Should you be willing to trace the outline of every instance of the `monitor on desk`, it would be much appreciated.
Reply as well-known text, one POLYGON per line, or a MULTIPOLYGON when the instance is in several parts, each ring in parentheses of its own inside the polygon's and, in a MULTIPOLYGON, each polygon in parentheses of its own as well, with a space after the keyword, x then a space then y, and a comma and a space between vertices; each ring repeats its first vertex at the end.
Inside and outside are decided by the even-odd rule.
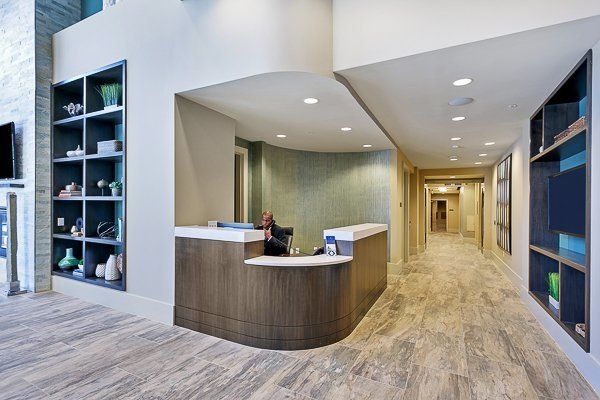
POLYGON ((251 223, 247 223, 229 222, 220 222, 220 220, 217 224, 217 227, 224 228, 245 229, 253 230, 255 226, 251 223))

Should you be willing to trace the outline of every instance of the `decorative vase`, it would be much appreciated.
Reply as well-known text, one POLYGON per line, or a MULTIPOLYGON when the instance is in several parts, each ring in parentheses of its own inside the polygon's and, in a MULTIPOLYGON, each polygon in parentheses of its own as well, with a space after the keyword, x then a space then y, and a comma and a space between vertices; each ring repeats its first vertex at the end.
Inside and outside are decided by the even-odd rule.
POLYGON ((105 273, 105 280, 109 281, 113 281, 121 279, 121 272, 118 270, 117 265, 117 255, 115 254, 111 254, 106 264, 105 273))
POLYGON ((105 277, 106 267, 106 263, 100 263, 96 265, 95 276, 99 278, 103 278, 105 277))
POLYGON ((549 304, 551 304, 557 311, 560 307, 560 304, 558 300, 554 299, 551 295, 548 295, 549 304))
POLYGON ((112 104, 114 105, 109 105, 104 107, 104 110, 109 110, 118 108, 120 106, 117 104, 112 104))
POLYGON ((116 197, 121 196, 121 189, 119 188, 112 188, 111 191, 112 192, 112 196, 116 197))
POLYGON ((122 254, 119 254, 117 257, 117 268, 119 271, 119 272, 123 273, 123 258, 122 254))
POLYGON ((58 267, 63 270, 68 270, 75 267, 79 265, 79 260, 75 257, 73 255, 73 249, 71 248, 67 248, 66 251, 66 256, 58 262, 58 267))

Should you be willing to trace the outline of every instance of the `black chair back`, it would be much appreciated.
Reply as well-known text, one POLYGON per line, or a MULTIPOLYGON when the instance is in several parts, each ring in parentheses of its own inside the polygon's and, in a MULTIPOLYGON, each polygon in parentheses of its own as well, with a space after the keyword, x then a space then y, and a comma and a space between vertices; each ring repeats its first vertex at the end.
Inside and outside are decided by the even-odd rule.
POLYGON ((292 227, 282 227, 283 231, 284 231, 285 241, 287 248, 287 252, 289 255, 292 246, 293 238, 293 234, 294 228, 292 227))

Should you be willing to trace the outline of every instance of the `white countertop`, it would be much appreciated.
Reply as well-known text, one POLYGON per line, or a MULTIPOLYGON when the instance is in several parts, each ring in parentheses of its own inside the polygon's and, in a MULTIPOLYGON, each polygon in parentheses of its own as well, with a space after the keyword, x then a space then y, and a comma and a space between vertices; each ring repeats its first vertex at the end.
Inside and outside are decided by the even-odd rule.
POLYGON ((204 239, 221 241, 245 243, 250 242, 260 241, 264 240, 264 232, 261 230, 239 229, 231 228, 215 228, 204 226, 196 226, 187 226, 175 227, 175 237, 181 237, 199 239, 204 239))
POLYGON ((292 267, 313 266, 321 266, 334 265, 349 262, 353 260, 353 257, 349 256, 336 256, 319 255, 315 256, 282 257, 270 256, 262 256, 245 260, 245 264, 249 265, 266 266, 288 266, 292 267))
POLYGON ((323 239, 327 236, 335 236, 336 240, 347 241, 356 241, 388 230, 387 224, 366 223, 352 226, 323 230, 323 239))

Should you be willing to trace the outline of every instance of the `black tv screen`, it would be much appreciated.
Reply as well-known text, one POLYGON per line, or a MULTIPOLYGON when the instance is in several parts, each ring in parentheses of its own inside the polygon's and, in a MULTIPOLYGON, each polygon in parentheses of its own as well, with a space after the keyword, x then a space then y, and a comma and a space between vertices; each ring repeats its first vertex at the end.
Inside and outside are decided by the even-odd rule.
POLYGON ((552 176, 548 178, 548 211, 549 229, 555 232, 578 236, 585 236, 586 188, 586 171, 585 164, 552 176))
POLYGON ((0 126, 0 179, 15 179, 14 144, 15 125, 12 121, 11 123, 0 126))

